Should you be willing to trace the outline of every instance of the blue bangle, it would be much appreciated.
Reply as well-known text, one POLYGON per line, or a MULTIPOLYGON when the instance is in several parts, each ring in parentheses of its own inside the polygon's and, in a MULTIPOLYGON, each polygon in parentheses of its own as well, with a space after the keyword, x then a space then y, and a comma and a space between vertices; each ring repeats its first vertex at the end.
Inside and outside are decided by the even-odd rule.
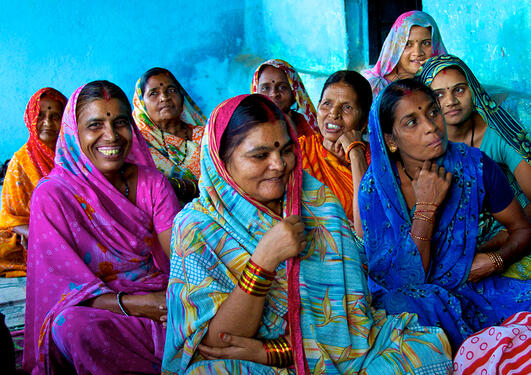
POLYGON ((116 296, 118 305, 120 309, 125 316, 130 316, 124 308, 121 302, 121 296, 126 293, 123 292, 121 291, 119 292, 118 292, 116 296))

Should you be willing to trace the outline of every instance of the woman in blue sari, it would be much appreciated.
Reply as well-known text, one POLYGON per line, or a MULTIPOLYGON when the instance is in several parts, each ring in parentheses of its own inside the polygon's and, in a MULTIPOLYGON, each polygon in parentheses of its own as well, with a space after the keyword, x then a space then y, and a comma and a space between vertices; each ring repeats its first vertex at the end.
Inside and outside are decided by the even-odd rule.
POLYGON ((163 374, 187 373, 214 374, 297 374, 315 373, 340 374, 349 373, 372 374, 445 374, 451 372, 450 346, 440 328, 419 326, 413 313, 388 317, 384 311, 372 309, 363 266, 362 247, 354 239, 342 205, 328 188, 301 169, 301 153, 296 134, 283 113, 266 97, 257 94, 237 96, 222 103, 212 113, 202 144, 200 197, 187 205, 174 220, 170 280, 167 294, 168 320, 163 367, 163 374), (252 279, 256 282, 254 288, 248 281, 252 279))
POLYGON ((463 144, 455 144, 447 140, 445 123, 433 92, 421 83, 408 79, 390 84, 372 106, 369 122, 372 162, 361 183, 359 203, 369 268, 369 285, 377 306, 385 308, 389 313, 409 312, 418 314, 421 324, 442 326, 455 349, 471 334, 487 326, 498 324, 515 312, 531 309, 531 282, 512 279, 496 275, 508 265, 520 259, 527 251, 531 238, 531 227, 520 205, 514 198, 509 185, 499 166, 479 150, 463 144), (476 253, 476 244, 479 212, 487 207, 495 218, 508 228, 509 238, 496 252, 476 253))

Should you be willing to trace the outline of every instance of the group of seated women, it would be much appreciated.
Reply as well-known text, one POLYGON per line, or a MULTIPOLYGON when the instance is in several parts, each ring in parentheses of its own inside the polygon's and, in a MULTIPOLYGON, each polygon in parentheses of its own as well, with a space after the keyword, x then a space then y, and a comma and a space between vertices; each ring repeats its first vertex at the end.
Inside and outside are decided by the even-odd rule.
POLYGON ((531 331, 530 249, 531 245, 531 142, 528 130, 492 100, 462 60, 447 54, 431 16, 414 10, 399 17, 384 44, 378 63, 369 72, 339 71, 327 78, 315 109, 296 70, 283 60, 268 60, 258 67, 252 81, 252 93, 227 99, 215 108, 208 121, 168 69, 152 68, 137 81, 132 108, 122 89, 107 81, 95 81, 79 87, 68 100, 53 88, 40 89, 30 100, 24 117, 31 137, 10 162, 3 189, 0 219, 0 268, 4 276, 27 275, 24 368, 35 373, 296 374, 396 374, 504 373, 518 365, 522 374, 531 370, 527 338, 531 331))

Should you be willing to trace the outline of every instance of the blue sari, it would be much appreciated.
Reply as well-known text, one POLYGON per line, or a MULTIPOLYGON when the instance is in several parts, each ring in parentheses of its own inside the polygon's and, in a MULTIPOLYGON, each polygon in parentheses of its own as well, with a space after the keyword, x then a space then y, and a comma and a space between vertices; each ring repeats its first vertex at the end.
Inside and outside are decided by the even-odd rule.
POLYGON ((372 374, 445 374, 451 372, 450 346, 441 328, 420 326, 415 315, 406 313, 388 317, 384 311, 372 309, 363 264, 363 248, 353 237, 344 211, 339 201, 326 186, 301 170, 300 150, 293 128, 291 133, 298 162, 289 181, 284 198, 284 215, 300 214, 304 222, 308 245, 297 258, 292 258, 278 266, 276 277, 265 301, 261 324, 256 335, 258 339, 271 339, 290 334, 295 366, 290 368, 276 368, 248 361, 224 359, 207 360, 196 350, 208 329, 210 321, 237 284, 242 271, 263 235, 283 218, 251 198, 235 184, 217 155, 219 140, 235 108, 247 96, 240 96, 222 103, 212 114, 202 144, 202 176, 199 183, 200 197, 187 205, 175 218, 173 231, 171 269, 168 290, 168 322, 162 374, 294 374, 313 373, 342 374, 349 373, 372 374))
POLYGON ((385 309, 392 314, 405 312, 418 313, 420 324, 441 326, 445 331, 455 349, 469 336, 484 327, 499 324, 515 312, 531 309, 531 282, 494 275, 477 282, 467 281, 475 253, 478 227, 478 220, 485 195, 482 158, 486 156, 479 150, 465 145, 448 142, 447 152, 436 161, 454 176, 444 204, 440 209, 438 222, 432 236, 430 269, 425 273, 418 249, 410 235, 412 212, 408 209, 400 188, 400 181, 395 164, 390 161, 384 142, 378 115, 382 94, 372 105, 369 121, 371 164, 361 183, 359 205, 369 269, 369 285, 376 305, 385 309))

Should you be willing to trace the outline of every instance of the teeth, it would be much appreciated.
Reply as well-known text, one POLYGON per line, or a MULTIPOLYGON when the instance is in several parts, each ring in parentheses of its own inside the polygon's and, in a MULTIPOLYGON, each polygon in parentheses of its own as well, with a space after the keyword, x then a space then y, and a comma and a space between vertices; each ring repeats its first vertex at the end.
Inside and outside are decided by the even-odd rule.
POLYGON ((327 126, 328 129, 335 130, 340 129, 341 127, 337 125, 328 123, 327 126))
POLYGON ((99 148, 98 151, 107 156, 116 155, 120 152, 120 148, 99 148))

